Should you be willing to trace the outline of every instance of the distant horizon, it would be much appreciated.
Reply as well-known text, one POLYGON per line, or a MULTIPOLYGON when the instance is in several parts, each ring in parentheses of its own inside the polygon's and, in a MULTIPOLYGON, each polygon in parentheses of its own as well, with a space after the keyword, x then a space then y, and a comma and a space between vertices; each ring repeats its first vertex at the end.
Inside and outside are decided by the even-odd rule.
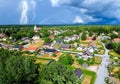
POLYGON ((120 24, 0 24, 0 26, 120 26, 120 24))

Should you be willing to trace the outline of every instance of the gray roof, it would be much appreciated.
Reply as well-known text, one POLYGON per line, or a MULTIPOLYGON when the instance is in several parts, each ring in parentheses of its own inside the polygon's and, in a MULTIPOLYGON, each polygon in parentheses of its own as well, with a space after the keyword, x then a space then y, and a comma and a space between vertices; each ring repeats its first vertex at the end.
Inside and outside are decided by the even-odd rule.
POLYGON ((63 44, 62 43, 61 48, 70 48, 70 45, 68 44, 63 44))
POLYGON ((92 56, 92 54, 87 50, 83 53, 86 54, 89 56, 92 56))
POLYGON ((59 44, 63 42, 63 39, 60 39, 55 42, 59 44))
POLYGON ((82 70, 79 68, 77 68, 74 72, 77 77, 80 78, 82 75, 82 70))
POLYGON ((51 46, 51 43, 46 43, 42 45, 51 46))

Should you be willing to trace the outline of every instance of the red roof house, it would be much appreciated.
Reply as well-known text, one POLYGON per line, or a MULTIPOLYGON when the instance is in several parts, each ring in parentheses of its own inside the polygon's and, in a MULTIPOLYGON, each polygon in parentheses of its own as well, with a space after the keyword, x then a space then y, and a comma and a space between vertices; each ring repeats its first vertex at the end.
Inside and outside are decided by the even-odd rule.
POLYGON ((27 49, 28 51, 33 52, 37 50, 39 48, 35 46, 29 46, 27 49))
POLYGON ((54 35, 50 35, 49 37, 50 39, 54 39, 56 37, 54 35))
POLYGON ((120 42, 120 38, 115 38, 114 37, 113 42, 119 43, 117 42, 120 42))

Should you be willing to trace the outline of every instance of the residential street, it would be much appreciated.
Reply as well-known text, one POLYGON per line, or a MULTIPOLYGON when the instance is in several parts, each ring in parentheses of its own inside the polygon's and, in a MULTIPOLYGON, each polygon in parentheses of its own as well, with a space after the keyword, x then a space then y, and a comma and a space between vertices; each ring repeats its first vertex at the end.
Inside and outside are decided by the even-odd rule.
POLYGON ((101 57, 103 58, 101 64, 100 66, 99 64, 98 72, 97 73, 97 77, 95 83, 96 84, 106 84, 104 80, 105 77, 108 77, 108 71, 106 67, 107 64, 108 66, 109 62, 109 55, 108 54, 109 50, 106 49, 104 44, 103 43, 105 50, 105 54, 101 57))
MULTIPOLYGON (((106 67, 109 63, 109 59, 110 59, 108 54, 109 50, 105 48, 105 45, 102 43, 104 47, 105 50, 105 54, 103 55, 95 54, 95 56, 99 56, 102 57, 102 61, 100 65, 99 66, 97 73, 97 77, 95 83, 96 84, 106 84, 104 80, 106 76, 107 78, 108 76, 108 71, 106 67)), ((58 48, 58 51, 63 52, 71 53, 78 54, 82 54, 78 52, 67 51, 59 50, 58 48)))

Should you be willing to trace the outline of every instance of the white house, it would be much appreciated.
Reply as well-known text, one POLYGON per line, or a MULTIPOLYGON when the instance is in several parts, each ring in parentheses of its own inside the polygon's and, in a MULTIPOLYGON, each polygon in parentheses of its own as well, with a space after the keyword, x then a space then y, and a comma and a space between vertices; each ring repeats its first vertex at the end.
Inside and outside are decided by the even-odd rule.
POLYGON ((89 52, 93 53, 95 49, 93 46, 89 46, 87 49, 89 52))
POLYGON ((84 50, 84 46, 80 46, 76 49, 81 51, 84 50))
POLYGON ((101 40, 110 39, 112 38, 108 36, 103 36, 102 35, 101 40))
POLYGON ((73 46, 76 47, 77 47, 77 43, 74 43, 73 46))
POLYGON ((31 38, 34 40, 40 40, 40 36, 39 35, 35 35, 31 38))
POLYGON ((71 40, 71 38, 69 37, 65 37, 64 40, 64 42, 70 42, 71 40))

